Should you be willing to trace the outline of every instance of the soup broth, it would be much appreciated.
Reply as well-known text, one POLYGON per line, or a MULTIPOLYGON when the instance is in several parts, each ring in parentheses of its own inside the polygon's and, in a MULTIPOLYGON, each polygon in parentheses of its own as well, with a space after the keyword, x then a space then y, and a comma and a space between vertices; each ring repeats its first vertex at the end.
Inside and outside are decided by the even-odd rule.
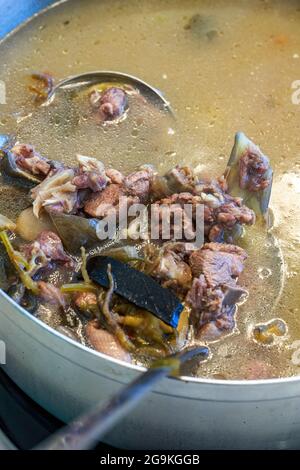
MULTIPOLYGON (((249 293, 248 300, 238 307, 236 328, 232 334, 210 344, 211 356, 195 373, 200 377, 236 379, 260 377, 256 370, 268 368, 272 377, 298 375, 300 363, 297 352, 300 347, 300 308, 299 269, 300 215, 299 202, 300 180, 299 131, 300 106, 292 99, 294 82, 300 78, 300 2, 295 0, 210 1, 206 0, 136 0, 84 1, 75 0, 60 3, 32 20, 4 40, 0 46, 0 78, 6 85, 6 105, 0 105, 0 134, 16 134, 19 141, 31 143, 48 158, 74 164, 76 153, 89 155, 127 173, 146 163, 151 163, 162 173, 177 164, 198 167, 207 174, 219 175, 224 171, 232 147, 234 134, 241 130, 257 143, 270 158, 275 173, 271 205, 274 216, 273 228, 268 232, 256 226, 248 229, 241 243, 249 255, 241 281, 249 293), (139 111, 116 127, 95 126, 81 108, 68 100, 67 95, 59 95, 53 106, 36 108, 28 91, 29 75, 37 71, 48 71, 58 80, 67 76, 94 70, 114 70, 136 75, 161 90, 171 103, 176 117, 175 121, 153 110, 147 118, 141 120, 139 111), (258 343, 252 334, 255 324, 265 323, 278 317, 287 323, 288 332, 268 345, 258 343)), ((0 191, 0 213, 13 218, 30 203, 27 193, 1 178, 0 191)), ((48 311, 42 318, 56 326, 48 311)))

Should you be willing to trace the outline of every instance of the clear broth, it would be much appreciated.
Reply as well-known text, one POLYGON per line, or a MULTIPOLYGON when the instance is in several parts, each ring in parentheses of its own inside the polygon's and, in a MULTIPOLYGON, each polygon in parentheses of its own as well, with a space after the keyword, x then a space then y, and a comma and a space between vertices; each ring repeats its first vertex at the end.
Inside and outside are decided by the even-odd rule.
MULTIPOLYGON (((1 43, 0 79, 6 83, 7 105, 0 105, 0 133, 15 133, 20 141, 29 142, 49 158, 73 162, 77 153, 93 156, 118 169, 129 171, 144 163, 152 163, 162 172, 178 163, 201 167, 207 174, 221 174, 226 166, 236 131, 242 130, 259 145, 271 159, 275 174, 272 201, 275 223, 271 234, 261 233, 255 228, 248 230, 244 244, 250 254, 241 283, 249 289, 249 299, 237 312, 237 327, 233 334, 211 345, 212 357, 196 372, 201 377, 246 378, 254 360, 266 363, 274 377, 297 375, 300 369, 295 360, 296 348, 292 345, 300 338, 299 241, 300 210, 299 199, 300 185, 299 128, 300 107, 292 104, 292 82, 300 78, 300 2, 295 0, 285 1, 235 1, 177 0, 119 1, 74 0, 60 4, 35 18, 1 43), (162 90, 171 102, 177 117, 176 124, 164 119, 160 122, 130 118, 116 127, 102 128, 93 124, 72 106, 66 109, 64 101, 48 109, 34 109, 28 90, 28 75, 35 71, 48 71, 58 78, 93 70, 117 70, 136 75, 162 90), (288 324, 288 334, 270 346, 261 346, 254 341, 251 333, 254 325, 278 317, 288 324), (184 27, 194 14, 202 14, 219 34, 210 38, 184 27)), ((1 180, 0 193, 0 212, 12 217, 29 204, 25 193, 1 180)))

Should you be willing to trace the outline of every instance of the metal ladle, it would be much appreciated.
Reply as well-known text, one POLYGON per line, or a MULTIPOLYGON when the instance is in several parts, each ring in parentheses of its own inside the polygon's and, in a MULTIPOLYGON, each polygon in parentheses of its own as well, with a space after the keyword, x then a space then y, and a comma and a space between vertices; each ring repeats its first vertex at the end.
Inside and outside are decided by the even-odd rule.
POLYGON ((53 100, 57 91, 61 89, 64 90, 69 90, 89 86, 95 84, 107 83, 129 85, 138 90, 142 96, 146 98, 160 109, 169 113, 174 117, 174 114, 171 108, 170 103, 166 100, 161 91, 153 87, 146 82, 132 75, 114 71, 94 71, 71 76, 66 78, 57 83, 50 92, 46 100, 43 104, 43 106, 49 105, 53 100))
POLYGON ((201 361, 207 359, 210 350, 205 346, 196 346, 190 349, 185 349, 178 353, 158 361, 149 369, 115 395, 105 403, 100 403, 92 409, 64 427, 45 441, 39 444, 35 449, 38 450, 80 450, 89 449, 95 446, 108 431, 122 418, 135 408, 138 404, 153 388, 157 384, 169 375, 182 373, 180 367, 193 358, 198 356, 201 361))

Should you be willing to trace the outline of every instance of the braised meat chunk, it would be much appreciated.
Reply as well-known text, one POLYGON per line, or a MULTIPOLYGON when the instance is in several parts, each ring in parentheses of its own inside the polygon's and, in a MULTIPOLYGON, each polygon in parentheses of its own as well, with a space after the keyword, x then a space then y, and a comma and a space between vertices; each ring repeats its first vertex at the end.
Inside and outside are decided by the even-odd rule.
POLYGON ((194 278, 192 287, 188 294, 187 299, 192 309, 192 313, 198 335, 202 338, 208 339, 212 339, 221 335, 223 331, 231 331, 235 324, 234 319, 235 305, 245 292, 243 289, 237 286, 238 277, 243 270, 247 255, 244 250, 234 245, 214 243, 207 243, 199 250, 192 253, 190 257, 190 264, 194 278), (207 326, 212 321, 213 325, 207 326))
POLYGON ((81 155, 77 155, 77 159, 79 166, 78 170, 75 175, 72 182, 78 189, 89 189, 93 192, 97 192, 102 190, 106 187, 108 180, 103 163, 98 160, 97 159, 81 155))
POLYGON ((266 173, 270 166, 267 156, 251 153, 247 153, 240 158, 239 164, 240 186, 241 189, 246 189, 252 192, 254 192, 266 189, 269 185, 271 181, 269 177, 266 177, 266 173))
POLYGON ((27 144, 20 144, 15 145, 10 151, 15 160, 16 165, 20 168, 32 174, 37 176, 46 177, 50 171, 51 167, 51 163, 45 158, 35 151, 34 146, 27 144))
POLYGON ((90 98, 90 102, 93 109, 96 110, 100 117, 104 121, 112 121, 121 117, 126 111, 128 107, 128 100, 126 92, 122 88, 116 87, 111 87, 106 90, 102 92, 95 90, 91 92, 90 98))
POLYGON ((198 277, 203 274, 209 287, 224 286, 222 285, 228 286, 236 283, 236 280, 243 270, 247 255, 245 251, 237 246, 217 243, 206 243, 201 249, 192 253, 190 257, 190 264, 192 271, 194 277, 198 277))
MULTIPOLYGON (((67 166, 41 157, 31 145, 17 144, 7 147, 8 138, 2 151, 4 163, 13 155, 13 164, 25 173, 38 176, 29 180, 36 185, 29 191, 33 201, 29 219, 23 216, 22 220, 38 221, 34 236, 26 237, 19 220, 17 225, 3 217, 3 226, 0 238, 14 269, 14 284, 22 286, 23 297, 29 293, 39 299, 42 308, 48 305, 66 321, 79 322, 84 339, 99 352, 127 361, 162 357, 179 350, 193 338, 211 343, 234 331, 237 308, 247 293, 238 283, 248 254, 236 244, 246 225, 254 225, 256 213, 244 203, 240 193, 229 189, 234 182, 247 193, 253 191, 250 197, 260 197, 273 175, 267 158, 243 136, 237 135, 235 152, 239 159, 230 165, 231 171, 218 178, 209 178, 187 166, 176 166, 162 176, 150 165, 144 165, 126 175, 114 168, 106 168, 99 159, 77 154, 77 165, 67 166), (104 225, 111 222, 114 230, 108 230, 109 243, 103 243, 104 225), (10 237, 16 231, 16 249, 10 237)), ((104 120, 118 119, 126 110, 125 91, 112 87, 102 92, 93 92, 91 99, 93 107, 104 120)))

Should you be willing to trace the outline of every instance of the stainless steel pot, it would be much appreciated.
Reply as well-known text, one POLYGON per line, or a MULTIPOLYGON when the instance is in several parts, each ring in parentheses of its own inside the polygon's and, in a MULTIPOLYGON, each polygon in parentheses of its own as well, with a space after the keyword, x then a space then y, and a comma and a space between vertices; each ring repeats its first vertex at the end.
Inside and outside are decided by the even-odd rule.
MULTIPOLYGON (((179 379, 166 379, 126 418, 106 437, 106 442, 122 448, 137 449, 271 449, 300 448, 300 378, 294 378, 254 381, 231 381, 191 379, 183 377, 179 379)), ((6 294, 0 292, 0 339, 6 343, 7 353, 5 371, 29 396, 54 415, 67 422, 100 400, 106 400, 121 387, 137 376, 141 368, 128 365, 91 350, 63 336, 32 316, 13 302, 6 294)), ((48 0, 33 1, 26 0, 18 2, 0 1, 0 18, 6 18, 5 26, 0 23, 0 32, 2 36, 35 12, 53 2, 48 0), (9 10, 9 16, 2 13, 9 10)))

